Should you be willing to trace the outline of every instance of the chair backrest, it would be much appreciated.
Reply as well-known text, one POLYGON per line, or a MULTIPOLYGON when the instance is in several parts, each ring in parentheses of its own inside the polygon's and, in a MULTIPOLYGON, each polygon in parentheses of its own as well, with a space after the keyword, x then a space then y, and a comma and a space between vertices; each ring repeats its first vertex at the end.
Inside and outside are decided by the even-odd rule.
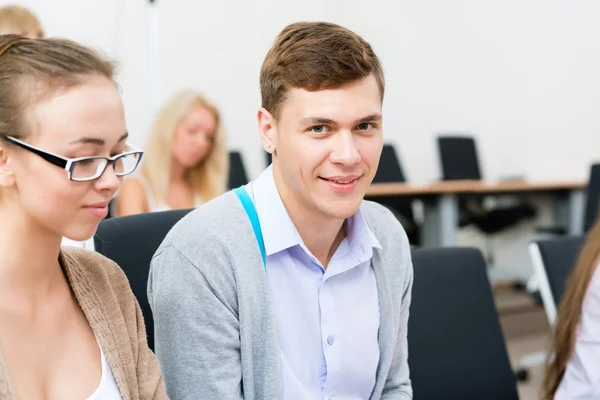
POLYGON ((406 182, 406 180, 400 162, 393 145, 389 144, 385 144, 382 151, 378 168, 375 176, 372 183, 406 182))
POLYGON ((245 167, 243 161, 241 153, 237 151, 229 151, 229 167, 228 188, 231 189, 244 185, 248 183, 248 179, 245 167))
POLYGON ((598 213, 600 205, 600 162, 591 166, 587 191, 586 207, 584 217, 584 232, 587 232, 594 224, 598 218, 598 213))
POLYGON ((415 398, 423 400, 444 399, 479 399, 494 400, 518 399, 515 376, 512 370, 486 270, 486 264, 479 250, 468 248, 453 247, 449 248, 424 248, 413 250, 414 279, 408 327, 408 348, 410 372, 415 398))
POLYGON ((154 348, 154 336, 153 319, 147 296, 147 283, 151 259, 168 232, 178 221, 191 211, 191 209, 156 212, 113 218, 101 222, 94 238, 96 251, 117 263, 127 276, 133 292, 137 299, 143 314, 150 348, 154 348))
POLYGON ((476 146, 475 139, 471 137, 451 136, 441 136, 437 138, 439 155, 441 163, 442 175, 442 180, 481 180, 482 176, 476 146))
POLYGON ((585 240, 584 236, 563 236, 563 237, 541 240, 532 242, 529 246, 529 251, 535 273, 538 279, 540 293, 545 310, 550 326, 554 326, 557 312, 557 306, 560 302, 565 289, 568 278, 585 240))

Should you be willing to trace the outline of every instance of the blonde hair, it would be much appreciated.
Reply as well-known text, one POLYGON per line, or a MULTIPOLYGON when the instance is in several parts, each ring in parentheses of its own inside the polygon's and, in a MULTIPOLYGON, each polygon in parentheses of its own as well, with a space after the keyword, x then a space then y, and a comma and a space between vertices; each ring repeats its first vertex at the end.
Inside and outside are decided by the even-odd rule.
POLYGON ((7 5, 9 6, 0 7, 0 34, 13 34, 24 35, 28 33, 28 31, 33 31, 37 33, 38 37, 44 37, 44 31, 40 22, 36 15, 31 11, 24 7, 16 5, 7 5))
POLYGON ((185 90, 178 93, 162 106, 156 116, 146 148, 140 169, 147 181, 154 197, 161 200, 165 198, 171 175, 172 159, 171 148, 176 128, 189 111, 195 107, 200 107, 208 110, 214 115, 216 122, 214 140, 206 157, 195 166, 187 170, 185 178, 191 185, 193 190, 206 202, 226 191, 227 179, 229 166, 225 135, 220 114, 216 106, 200 93, 192 90, 185 90))

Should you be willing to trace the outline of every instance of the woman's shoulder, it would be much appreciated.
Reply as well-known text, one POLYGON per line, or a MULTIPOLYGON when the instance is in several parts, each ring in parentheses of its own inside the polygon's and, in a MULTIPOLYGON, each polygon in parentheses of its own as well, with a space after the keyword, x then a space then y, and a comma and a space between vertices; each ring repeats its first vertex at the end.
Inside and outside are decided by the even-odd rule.
POLYGON ((84 285, 88 284, 92 285, 97 294, 104 295, 108 292, 115 295, 119 300, 125 297, 133 297, 128 279, 123 271, 115 262, 96 252, 82 248, 74 247, 61 247, 61 260, 67 274, 72 285, 84 285))

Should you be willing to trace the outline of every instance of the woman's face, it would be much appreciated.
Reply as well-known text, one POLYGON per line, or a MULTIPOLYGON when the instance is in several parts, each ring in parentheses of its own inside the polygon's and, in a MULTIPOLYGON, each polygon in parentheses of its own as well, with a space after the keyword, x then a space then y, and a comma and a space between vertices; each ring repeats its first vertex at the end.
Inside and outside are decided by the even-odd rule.
MULTIPOLYGON (((107 167, 103 175, 94 181, 76 182, 69 180, 67 171, 50 163, 41 157, 17 146, 4 146, 7 156, 4 167, 11 171, 12 181, 3 179, 3 197, 18 202, 27 216, 36 222, 42 229, 75 240, 85 240, 93 236, 99 223, 107 215, 109 202, 120 186, 122 178, 117 177, 112 166, 107 167)), ((68 158, 91 156, 111 156, 124 152, 127 136, 123 104, 115 84, 107 78, 93 77, 81 85, 59 92, 34 106, 31 113, 31 134, 23 141, 42 150, 68 158)))
POLYGON ((196 106, 187 113, 177 126, 172 144, 172 148, 173 160, 185 168, 189 168, 193 167, 204 160, 209 153, 213 144, 217 122, 213 113, 205 107, 200 107, 196 106))

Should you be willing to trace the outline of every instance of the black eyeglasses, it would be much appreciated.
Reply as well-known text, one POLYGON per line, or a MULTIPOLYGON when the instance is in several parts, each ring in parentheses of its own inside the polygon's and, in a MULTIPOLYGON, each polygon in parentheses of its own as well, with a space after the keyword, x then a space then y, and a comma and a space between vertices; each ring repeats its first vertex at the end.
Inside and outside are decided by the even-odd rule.
POLYGON ((143 151, 129 144, 126 144, 128 151, 109 158, 98 156, 82 157, 70 159, 39 149, 11 136, 2 136, 8 141, 39 156, 54 165, 66 170, 68 174, 68 178, 73 181, 80 182, 92 181, 99 178, 105 171, 108 166, 112 164, 116 175, 119 176, 125 176, 134 172, 142 159, 143 151))

